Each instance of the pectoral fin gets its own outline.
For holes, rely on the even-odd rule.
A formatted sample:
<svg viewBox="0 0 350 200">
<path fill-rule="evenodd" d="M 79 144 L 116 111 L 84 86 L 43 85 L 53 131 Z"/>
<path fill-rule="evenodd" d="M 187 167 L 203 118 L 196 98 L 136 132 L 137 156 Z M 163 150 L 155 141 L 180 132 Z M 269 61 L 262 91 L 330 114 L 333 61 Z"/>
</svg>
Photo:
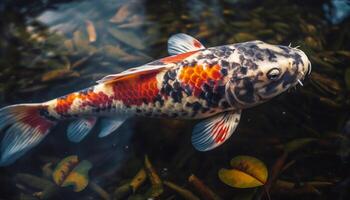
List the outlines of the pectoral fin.
<svg viewBox="0 0 350 200">
<path fill-rule="evenodd" d="M 231 111 L 219 114 L 209 118 L 197 124 L 194 128 L 192 135 L 192 143 L 195 148 L 199 151 L 207 151 L 213 149 L 222 144 L 230 137 L 236 128 L 239 122 L 241 114 L 240 109 L 235 111 Z"/>
<path fill-rule="evenodd" d="M 96 117 L 88 117 L 90 118 L 86 118 L 78 119 L 70 123 L 67 130 L 67 136 L 70 141 L 78 143 L 79 142 L 83 140 L 90 132 L 96 123 L 97 119 Z"/>
</svg>

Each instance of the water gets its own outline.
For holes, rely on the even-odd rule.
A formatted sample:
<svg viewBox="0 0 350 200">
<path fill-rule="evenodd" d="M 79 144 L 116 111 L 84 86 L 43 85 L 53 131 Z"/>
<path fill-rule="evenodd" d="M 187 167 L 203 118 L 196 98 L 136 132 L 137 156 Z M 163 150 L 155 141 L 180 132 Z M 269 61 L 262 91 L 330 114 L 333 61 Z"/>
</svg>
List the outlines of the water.
<svg viewBox="0 0 350 200">
<path fill-rule="evenodd" d="M 186 180 L 193 173 L 223 199 L 267 199 L 262 187 L 255 189 L 236 189 L 228 186 L 220 181 L 217 174 L 220 168 L 230 168 L 229 163 L 232 158 L 238 155 L 254 156 L 264 162 L 271 174 L 281 172 L 269 192 L 272 199 L 349 199 L 350 173 L 349 169 L 350 137 L 349 95 L 350 85 L 349 3 L 345 1 L 248 1 L 233 0 L 191 1 L 54 1 L 47 0 L 30 3 L 7 1 L 1 3 L 0 72 L 1 106 L 26 102 L 42 102 L 91 85 L 105 75 L 119 72 L 167 55 L 166 46 L 167 38 L 173 34 L 183 32 L 192 35 L 208 47 L 257 39 L 274 44 L 298 46 L 309 56 L 313 66 L 312 75 L 305 82 L 303 87 L 298 87 L 262 105 L 244 111 L 236 133 L 222 146 L 212 151 L 204 153 L 196 152 L 190 144 L 192 126 L 197 122 L 138 118 L 132 118 L 111 136 L 101 139 L 96 137 L 99 126 L 80 144 L 68 142 L 65 135 L 67 123 L 60 125 L 39 145 L 14 164 L 0 169 L 0 199 L 32 199 L 31 194 L 43 190 L 20 180 L 22 173 L 43 177 L 42 168 L 49 161 L 54 166 L 62 159 L 70 155 L 76 155 L 91 162 L 93 166 L 89 173 L 90 181 L 99 185 L 113 198 L 116 189 L 132 178 L 143 165 L 144 156 L 147 154 L 161 179 L 171 181 L 185 188 L 200 198 L 201 194 Z M 49 199 L 101 199 L 100 195 L 89 187 L 81 192 L 75 193 L 68 189 L 58 189 L 58 194 L 49 196 Z M 146 199 L 151 185 L 146 181 L 130 199 Z M 160 199 L 183 199 L 180 194 L 165 186 Z M 87 31 L 87 25 L 92 23 L 97 32 L 96 42 L 88 42 L 94 38 Z M 287 155 L 282 153 L 286 144 L 294 144 L 298 149 Z M 281 163 L 285 170 L 276 170 L 276 163 Z"/>
</svg>

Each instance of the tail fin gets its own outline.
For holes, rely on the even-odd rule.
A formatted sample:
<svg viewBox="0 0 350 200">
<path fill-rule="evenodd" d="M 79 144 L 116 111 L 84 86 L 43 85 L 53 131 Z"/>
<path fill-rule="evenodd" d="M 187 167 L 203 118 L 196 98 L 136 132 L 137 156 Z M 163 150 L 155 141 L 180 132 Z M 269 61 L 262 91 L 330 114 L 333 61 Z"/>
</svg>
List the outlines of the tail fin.
<svg viewBox="0 0 350 200">
<path fill-rule="evenodd" d="M 2 140 L 0 146 L 0 166 L 10 165 L 29 150 L 35 146 L 48 134 L 50 130 L 57 122 L 50 120 L 45 116 L 46 106 L 39 104 L 19 104 L 5 107 L 0 110 L 0 131 L 5 129 L 5 135 Z"/>
</svg>

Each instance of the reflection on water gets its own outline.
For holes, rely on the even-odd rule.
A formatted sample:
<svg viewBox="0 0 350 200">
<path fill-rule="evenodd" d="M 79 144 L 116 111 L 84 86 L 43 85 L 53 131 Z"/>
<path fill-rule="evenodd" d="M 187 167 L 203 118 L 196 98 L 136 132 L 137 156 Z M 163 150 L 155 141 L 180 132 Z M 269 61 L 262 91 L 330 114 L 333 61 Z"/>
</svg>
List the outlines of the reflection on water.
<svg viewBox="0 0 350 200">
<path fill-rule="evenodd" d="M 125 196 L 119 199 L 144 199 L 150 196 L 151 191 L 161 193 L 160 199 L 182 199 L 181 192 L 169 188 L 168 182 L 161 190 L 154 190 L 155 183 L 146 182 L 138 186 L 135 194 L 129 194 L 128 183 L 144 165 L 144 155 L 148 154 L 155 172 L 159 174 L 161 180 L 171 181 L 197 196 L 203 195 L 187 179 L 191 174 L 195 174 L 222 199 L 267 199 L 263 189 L 234 189 L 222 183 L 217 176 L 220 168 L 227 168 L 231 159 L 238 155 L 249 155 L 259 158 L 276 177 L 270 184 L 269 192 L 273 199 L 348 199 L 350 188 L 349 160 L 350 150 L 349 121 L 350 60 L 349 5 L 346 1 L 271 1 L 214 0 L 210 1 L 112 1 L 61 1 L 38 1 L 34 4 L 22 2 L 6 1 L 0 5 L 3 30 L 0 34 L 0 97 L 1 105 L 28 102 L 41 102 L 91 85 L 107 74 L 116 73 L 167 55 L 166 48 L 167 37 L 175 33 L 182 32 L 190 34 L 202 41 L 207 47 L 258 39 L 269 43 L 298 46 L 307 53 L 313 65 L 313 72 L 306 84 L 267 103 L 244 112 L 241 123 L 233 137 L 221 147 L 205 154 L 196 152 L 190 144 L 191 130 L 195 122 L 137 118 L 131 119 L 115 133 L 103 139 L 96 138 L 99 127 L 78 145 L 68 142 L 65 135 L 68 122 L 59 126 L 37 147 L 13 165 L 0 169 L 1 199 L 33 199 L 32 193 L 44 190 L 19 180 L 19 172 L 43 178 L 42 166 L 50 162 L 54 167 L 60 159 L 75 154 L 94 163 L 90 175 L 90 181 L 102 187 L 109 197 Z M 107 199 L 106 194 L 91 186 L 80 193 L 75 193 L 68 189 L 58 189 L 58 194 L 50 194 L 48 199 Z M 286 154 L 286 146 L 295 150 Z"/>
</svg>

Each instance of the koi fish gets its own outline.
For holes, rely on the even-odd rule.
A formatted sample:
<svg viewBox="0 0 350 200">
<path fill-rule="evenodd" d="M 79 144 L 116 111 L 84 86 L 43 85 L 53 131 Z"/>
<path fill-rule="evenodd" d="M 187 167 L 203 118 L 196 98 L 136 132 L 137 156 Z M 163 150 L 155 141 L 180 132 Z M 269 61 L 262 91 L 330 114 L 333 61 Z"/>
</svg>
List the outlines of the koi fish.
<svg viewBox="0 0 350 200">
<path fill-rule="evenodd" d="M 222 144 L 232 135 L 240 120 L 242 109 L 249 108 L 267 101 L 301 82 L 311 71 L 311 63 L 303 51 L 289 46 L 273 45 L 258 41 L 253 41 L 208 48 L 204 47 L 198 40 L 188 35 L 181 33 L 168 38 L 168 52 L 171 56 L 163 58 L 135 68 L 116 74 L 109 75 L 98 81 L 96 85 L 80 91 L 71 93 L 43 103 L 21 104 L 4 107 L 0 111 L 0 130 L 5 130 L 5 134 L 1 142 L 0 153 L 0 166 L 9 165 L 40 143 L 55 125 L 64 120 L 72 120 L 67 129 L 67 138 L 73 142 L 79 142 L 87 136 L 98 120 L 102 125 L 98 137 L 105 137 L 112 133 L 128 118 L 135 115 L 140 116 L 162 118 L 193 119 L 204 119 L 193 127 L 192 140 L 193 147 L 200 151 L 207 151 L 217 147 Z"/>
</svg>

